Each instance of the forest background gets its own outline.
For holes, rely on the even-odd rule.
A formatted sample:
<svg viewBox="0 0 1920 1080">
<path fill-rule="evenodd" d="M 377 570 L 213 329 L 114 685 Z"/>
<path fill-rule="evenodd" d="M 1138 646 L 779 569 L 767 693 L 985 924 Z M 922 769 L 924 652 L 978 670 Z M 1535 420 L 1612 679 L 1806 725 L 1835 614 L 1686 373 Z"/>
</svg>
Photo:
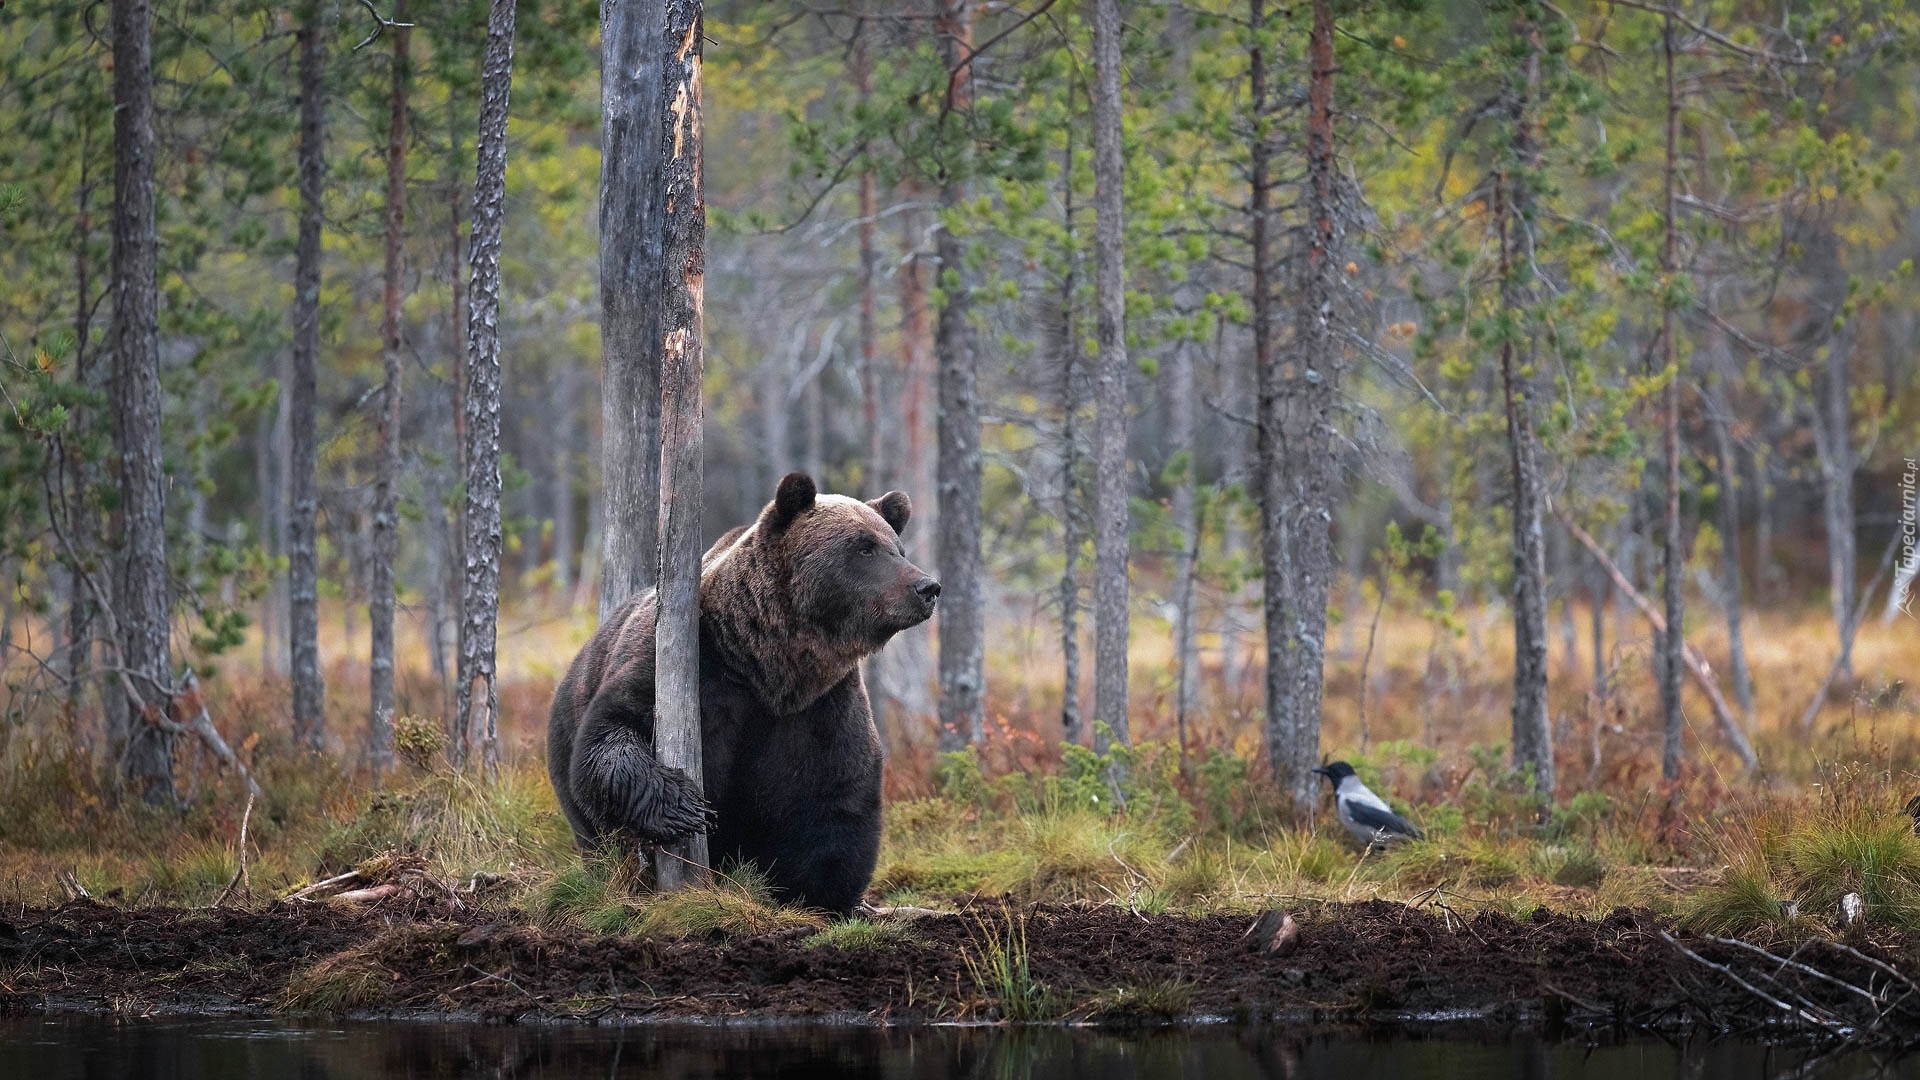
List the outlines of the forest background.
<svg viewBox="0 0 1920 1080">
<path fill-rule="evenodd" d="M 1109 345 L 1096 331 L 1093 3 L 1023 4 L 711 3 L 705 15 L 706 537 L 751 519 L 789 469 L 866 498 L 897 486 L 916 500 L 908 547 L 949 584 L 934 634 L 977 612 L 980 656 L 943 661 L 938 636 L 906 633 L 869 667 L 894 795 L 1020 809 L 1016 784 L 1064 774 L 1183 803 L 1185 827 L 1264 836 L 1313 808 L 1301 764 L 1340 755 L 1462 837 L 1602 818 L 1637 843 L 1617 863 L 1716 861 L 1711 841 L 1685 824 L 1812 792 L 1847 769 L 1898 790 L 1915 761 L 1912 504 L 1920 367 L 1913 354 L 1917 13 L 1904 4 L 1580 3 L 1136 3 L 1121 7 L 1125 452 L 1103 459 Z M 176 740 L 168 781 L 206 855 L 197 889 L 225 879 L 238 800 L 226 777 L 245 763 L 290 836 L 313 807 L 329 826 L 285 855 L 289 883 L 363 851 L 339 837 L 372 811 L 391 740 L 465 760 L 457 687 L 465 566 L 468 267 L 487 4 L 433 1 L 384 13 L 330 2 L 292 11 L 188 0 L 153 6 L 159 370 L 170 639 L 233 754 Z M 86 581 L 123 558 L 109 351 L 114 51 L 94 6 L 14 0 L 0 26 L 0 353 L 10 412 L 0 466 L 7 842 L 32 890 L 132 804 L 122 778 L 148 782 L 115 705 L 111 609 Z M 531 1 L 519 8 L 498 289 L 503 536 L 499 629 L 500 783 L 534 789 L 551 686 L 598 619 L 603 541 L 597 13 Z M 371 704 L 370 618 L 385 571 L 398 589 L 388 723 Z M 1118 576 L 1132 663 L 1081 664 L 1097 595 Z M 977 437 L 977 503 L 944 472 L 941 415 Z M 944 879 L 931 857 L 894 866 L 896 890 L 998 881 L 990 870 Z M 1125 560 L 1097 557 L 1098 510 L 1124 496 Z M 382 552 L 379 468 L 395 452 L 396 544 Z M 317 212 L 316 288 L 300 289 L 302 211 Z M 944 565 L 937 539 L 973 536 L 981 570 Z M 303 118 L 325 155 L 303 198 Z M 1679 616 L 1692 658 L 1657 631 L 1647 613 Z M 404 386 L 391 441 L 381 431 L 395 367 Z M 386 192 L 398 144 L 403 212 L 395 226 Z M 390 299 L 382 248 L 394 240 L 405 268 Z M 1528 870 L 1557 880 L 1566 851 Z"/>
</svg>

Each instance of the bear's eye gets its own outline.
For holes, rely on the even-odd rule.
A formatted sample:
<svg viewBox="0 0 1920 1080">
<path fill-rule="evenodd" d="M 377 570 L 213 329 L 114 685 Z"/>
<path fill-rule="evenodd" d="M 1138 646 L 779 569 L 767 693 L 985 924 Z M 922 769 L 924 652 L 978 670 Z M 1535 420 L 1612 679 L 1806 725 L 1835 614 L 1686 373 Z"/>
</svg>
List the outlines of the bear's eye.
<svg viewBox="0 0 1920 1080">
<path fill-rule="evenodd" d="M 868 557 L 877 553 L 878 549 L 878 545 L 873 541 L 869 540 L 860 545 L 859 554 L 864 557 Z"/>
</svg>

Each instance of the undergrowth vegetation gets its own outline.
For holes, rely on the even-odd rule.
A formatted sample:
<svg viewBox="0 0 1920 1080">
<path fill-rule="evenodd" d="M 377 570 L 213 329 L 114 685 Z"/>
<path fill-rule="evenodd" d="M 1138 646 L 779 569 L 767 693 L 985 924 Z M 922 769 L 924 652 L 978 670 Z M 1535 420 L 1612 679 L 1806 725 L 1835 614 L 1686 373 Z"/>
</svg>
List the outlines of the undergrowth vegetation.
<svg viewBox="0 0 1920 1080">
<path fill-rule="evenodd" d="M 1361 852 L 1348 842 L 1324 799 L 1314 827 L 1294 826 L 1272 796 L 1257 742 L 1204 717 L 1184 751 L 1159 720 L 1135 718 L 1139 743 L 1100 754 L 1040 737 L 1032 721 L 997 718 L 986 746 L 939 758 L 897 729 L 888 778 L 885 835 L 869 900 L 880 909 L 964 910 L 975 897 L 1029 904 L 1106 903 L 1141 912 L 1235 912 L 1383 899 L 1464 912 L 1526 914 L 1540 906 L 1591 917 L 1625 906 L 1670 915 L 1699 930 L 1767 938 L 1842 933 L 1841 898 L 1858 894 L 1868 925 L 1920 930 L 1920 839 L 1901 807 L 1920 787 L 1913 707 L 1890 686 L 1835 701 L 1809 736 L 1768 722 L 1754 732 L 1767 770 L 1753 780 L 1730 772 L 1706 743 L 1680 786 L 1660 784 L 1653 738 L 1634 743 L 1642 704 L 1618 685 L 1584 704 L 1588 736 L 1561 739 L 1561 795 L 1543 810 L 1472 699 L 1498 702 L 1497 686 L 1462 685 L 1463 712 L 1447 738 L 1422 736 L 1417 682 L 1402 680 L 1369 693 L 1372 737 L 1363 742 L 1347 711 L 1353 687 L 1330 675 L 1326 746 L 1426 832 L 1426 841 Z M 0 903 L 59 904 L 75 891 L 125 904 L 266 904 L 330 876 L 405 862 L 479 903 L 558 931 L 706 938 L 794 930 L 815 947 L 881 951 L 911 941 L 911 921 L 877 916 L 836 923 L 780 907 L 751 867 L 725 867 L 710 887 L 656 898 L 637 859 L 579 855 L 557 806 L 537 747 L 552 671 L 504 683 L 506 761 L 491 778 L 449 770 L 437 720 L 405 715 L 395 725 L 403 763 L 380 784 L 294 746 L 271 707 L 280 691 L 238 675 L 225 678 L 214 712 L 266 792 L 250 806 L 234 779 L 182 746 L 183 804 L 159 809 L 116 798 L 100 778 L 113 772 L 70 727 L 17 717 L 0 731 Z M 1019 986 L 1016 924 L 982 929 L 974 958 L 1006 1009 L 1042 1009 L 1045 999 Z M 1178 997 L 1178 987 L 1133 988 L 1114 1007 L 1148 1012 Z M 1770 644 L 1754 651 L 1766 686 L 1794 673 Z M 1761 698 L 1765 716 L 1797 714 L 1790 687 Z M 350 973 L 299 992 L 360 996 Z M 1914 647 L 1907 639 L 1871 638 L 1870 654 L 1884 659 Z M 1421 661 L 1383 648 L 1385 670 Z M 1027 692 L 1011 670 L 1000 693 Z M 1033 715 L 1051 707 L 1038 692 L 1026 702 Z"/>
</svg>

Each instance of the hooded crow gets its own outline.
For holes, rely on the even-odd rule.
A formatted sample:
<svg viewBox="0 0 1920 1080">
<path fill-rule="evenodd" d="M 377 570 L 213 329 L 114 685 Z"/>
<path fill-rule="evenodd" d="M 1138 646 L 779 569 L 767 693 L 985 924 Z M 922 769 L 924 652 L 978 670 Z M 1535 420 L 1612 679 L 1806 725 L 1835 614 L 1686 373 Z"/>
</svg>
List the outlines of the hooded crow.
<svg viewBox="0 0 1920 1080">
<path fill-rule="evenodd" d="M 1352 767 L 1344 761 L 1336 761 L 1312 770 L 1334 784 L 1337 814 L 1342 825 L 1363 845 L 1383 844 L 1402 840 L 1423 838 L 1421 831 L 1394 812 L 1388 804 L 1364 785 L 1357 777 Z"/>
</svg>

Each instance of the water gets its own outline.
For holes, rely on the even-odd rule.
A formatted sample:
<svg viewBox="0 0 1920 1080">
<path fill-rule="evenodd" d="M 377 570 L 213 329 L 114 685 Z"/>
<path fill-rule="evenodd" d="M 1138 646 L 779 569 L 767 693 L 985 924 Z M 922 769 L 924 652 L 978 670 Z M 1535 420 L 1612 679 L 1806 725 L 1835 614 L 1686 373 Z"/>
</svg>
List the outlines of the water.
<svg viewBox="0 0 1920 1080">
<path fill-rule="evenodd" d="M 1221 1080 L 1316 1077 L 1469 1080 L 1516 1077 L 1636 1080 L 1801 1077 L 1920 1077 L 1920 1059 L 1896 1060 L 1859 1053 L 1816 1058 L 1807 1052 L 1748 1042 L 1693 1042 L 1676 1046 L 1650 1038 L 1590 1045 L 1582 1038 L 1553 1041 L 1513 1034 L 1464 1037 L 1453 1034 L 1219 1026 L 1121 1033 L 1077 1029 L 931 1028 L 889 1030 L 838 1026 L 503 1027 L 461 1023 L 256 1021 L 191 1019 L 112 1020 L 94 1016 L 0 1020 L 0 1080 L 129 1077 L 157 1080 L 257 1077 L 340 1078 L 681 1078 L 936 1080 L 964 1077 L 1022 1080 L 1187 1077 Z"/>
</svg>

